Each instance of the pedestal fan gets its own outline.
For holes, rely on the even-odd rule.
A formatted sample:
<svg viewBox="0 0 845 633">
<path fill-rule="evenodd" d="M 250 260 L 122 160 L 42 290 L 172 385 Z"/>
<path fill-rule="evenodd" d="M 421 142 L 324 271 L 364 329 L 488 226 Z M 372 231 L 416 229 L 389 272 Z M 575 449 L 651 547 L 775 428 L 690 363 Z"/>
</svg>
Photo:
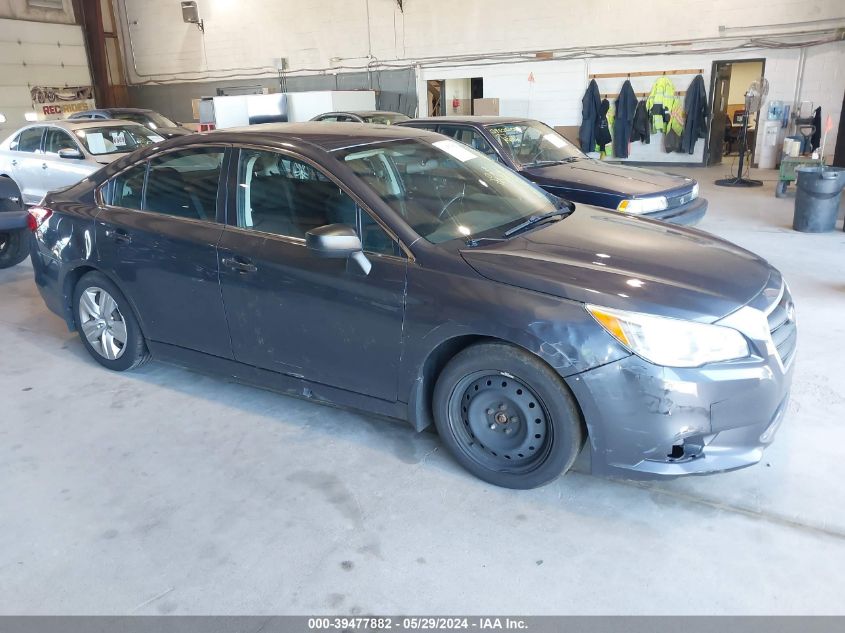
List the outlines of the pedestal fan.
<svg viewBox="0 0 845 633">
<path fill-rule="evenodd" d="M 753 187 L 762 186 L 762 181 L 744 178 L 743 173 L 747 144 L 748 123 L 751 115 L 759 111 L 762 102 L 769 90 L 768 80 L 762 77 L 752 82 L 745 94 L 745 112 L 739 142 L 739 162 L 737 176 L 714 181 L 716 185 L 730 187 Z"/>
</svg>

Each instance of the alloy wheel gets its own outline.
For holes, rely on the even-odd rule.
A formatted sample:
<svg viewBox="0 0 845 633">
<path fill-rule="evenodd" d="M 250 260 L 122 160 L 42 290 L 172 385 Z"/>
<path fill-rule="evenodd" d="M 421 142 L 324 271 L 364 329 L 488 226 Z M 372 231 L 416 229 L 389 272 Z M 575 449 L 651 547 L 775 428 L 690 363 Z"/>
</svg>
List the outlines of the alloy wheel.
<svg viewBox="0 0 845 633">
<path fill-rule="evenodd" d="M 80 296 L 79 303 L 79 320 L 82 331 L 87 341 L 98 354 L 109 360 L 115 360 L 121 357 L 126 347 L 127 335 L 126 323 L 117 303 L 109 293 L 98 287 L 93 286 L 84 290 Z"/>
</svg>

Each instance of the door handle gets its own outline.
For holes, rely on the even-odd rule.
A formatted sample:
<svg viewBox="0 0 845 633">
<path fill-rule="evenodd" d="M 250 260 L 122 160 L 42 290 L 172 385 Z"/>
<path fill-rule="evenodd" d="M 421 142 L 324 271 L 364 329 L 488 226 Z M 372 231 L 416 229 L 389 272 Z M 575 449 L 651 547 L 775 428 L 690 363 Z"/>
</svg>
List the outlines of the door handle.
<svg viewBox="0 0 845 633">
<path fill-rule="evenodd" d="M 48 167 L 47 163 L 45 162 L 46 163 L 42 163 L 42 169 L 45 169 L 45 171 Z"/>
<path fill-rule="evenodd" d="M 117 243 L 125 244 L 129 244 L 132 240 L 131 236 L 125 231 L 119 229 L 115 230 L 108 229 L 105 231 L 105 235 L 110 238 Z"/>
<path fill-rule="evenodd" d="M 12 167 L 13 166 L 16 166 L 18 164 L 17 160 L 13 159 L 11 162 Z"/>
<path fill-rule="evenodd" d="M 233 258 L 226 258 L 222 259 L 222 263 L 226 266 L 235 270 L 241 273 L 253 273 L 257 271 L 257 267 L 253 263 L 232 257 Z"/>
</svg>

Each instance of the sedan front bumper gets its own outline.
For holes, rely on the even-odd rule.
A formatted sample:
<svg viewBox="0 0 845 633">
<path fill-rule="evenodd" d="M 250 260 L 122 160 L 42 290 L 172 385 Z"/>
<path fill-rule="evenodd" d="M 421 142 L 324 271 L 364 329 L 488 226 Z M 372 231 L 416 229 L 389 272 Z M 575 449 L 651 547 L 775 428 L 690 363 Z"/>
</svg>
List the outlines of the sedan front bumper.
<svg viewBox="0 0 845 633">
<path fill-rule="evenodd" d="M 636 479 L 667 477 L 732 470 L 752 465 L 760 461 L 764 449 L 772 440 L 787 407 L 793 364 L 784 369 L 774 357 L 721 363 L 693 369 L 659 367 L 633 355 L 566 379 L 580 405 L 588 428 L 594 473 Z"/>
<path fill-rule="evenodd" d="M 708 207 L 708 203 L 706 199 L 698 197 L 687 204 L 652 213 L 644 214 L 642 217 L 659 220 L 679 225 L 692 226 L 698 223 L 705 215 Z"/>
</svg>

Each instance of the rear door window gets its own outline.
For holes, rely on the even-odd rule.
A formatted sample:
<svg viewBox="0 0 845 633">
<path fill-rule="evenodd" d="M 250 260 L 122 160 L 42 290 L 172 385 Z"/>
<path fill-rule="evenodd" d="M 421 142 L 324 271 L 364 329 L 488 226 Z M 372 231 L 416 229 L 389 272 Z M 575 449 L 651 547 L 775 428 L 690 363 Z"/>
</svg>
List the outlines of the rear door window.
<svg viewBox="0 0 845 633">
<path fill-rule="evenodd" d="M 15 140 L 10 145 L 11 150 L 23 152 L 35 152 L 40 150 L 43 130 L 43 126 L 40 126 L 27 129 L 21 132 Z"/>
<path fill-rule="evenodd" d="M 106 202 L 112 206 L 140 210 L 142 207 L 142 201 L 144 182 L 146 173 L 147 163 L 146 162 L 130 168 L 113 178 L 105 196 Z"/>
<path fill-rule="evenodd" d="M 144 210 L 180 217 L 209 221 L 217 221 L 217 198 L 220 175 L 224 154 L 224 147 L 191 149 L 171 152 L 150 161 L 143 206 Z"/>
</svg>

